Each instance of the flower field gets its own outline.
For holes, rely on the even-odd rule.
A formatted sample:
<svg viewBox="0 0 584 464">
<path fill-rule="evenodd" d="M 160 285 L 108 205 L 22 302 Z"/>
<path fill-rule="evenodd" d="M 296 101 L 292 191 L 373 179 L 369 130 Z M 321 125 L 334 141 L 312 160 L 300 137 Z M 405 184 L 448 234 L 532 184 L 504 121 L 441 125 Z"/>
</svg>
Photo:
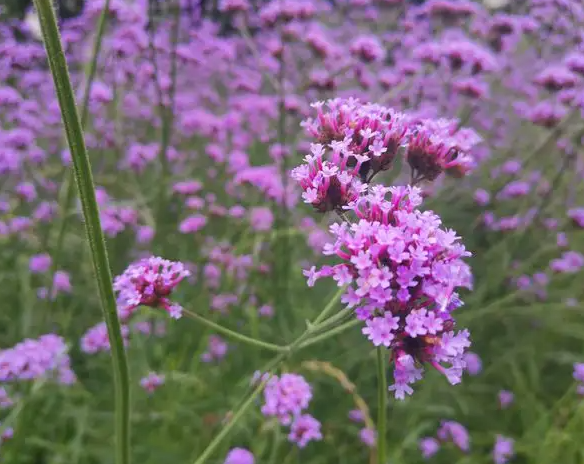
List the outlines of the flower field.
<svg viewBox="0 0 584 464">
<path fill-rule="evenodd" d="M 483 464 L 579 464 L 584 462 L 584 289 L 584 4 L 579 0 L 536 0 L 484 3 L 467 0 L 223 0 L 219 1 L 87 0 L 79 15 L 65 19 L 56 15 L 51 0 L 36 0 L 26 19 L 5 16 L 0 23 L 0 458 L 2 464 L 158 464 L 164 462 L 192 464 Z"/>
</svg>

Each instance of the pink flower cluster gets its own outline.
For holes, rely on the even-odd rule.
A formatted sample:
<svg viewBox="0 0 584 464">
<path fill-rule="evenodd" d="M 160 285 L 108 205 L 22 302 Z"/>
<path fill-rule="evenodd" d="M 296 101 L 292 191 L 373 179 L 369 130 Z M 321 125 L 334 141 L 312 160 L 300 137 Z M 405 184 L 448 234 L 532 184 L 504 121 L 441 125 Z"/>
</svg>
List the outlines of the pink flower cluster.
<svg viewBox="0 0 584 464">
<path fill-rule="evenodd" d="M 163 309 L 168 312 L 170 316 L 176 319 L 181 317 L 182 307 L 178 304 L 171 301 L 169 297 L 176 286 L 186 277 L 190 276 L 190 271 L 186 269 L 183 263 L 170 261 L 159 257 L 151 257 L 131 264 L 122 275 L 115 277 L 113 286 L 117 294 L 118 314 L 122 323 L 121 330 L 125 345 L 127 345 L 130 331 L 126 324 L 140 305 Z M 109 351 L 111 347 L 105 323 L 101 322 L 89 329 L 82 337 L 80 342 L 82 351 L 92 354 L 103 351 Z"/>
<path fill-rule="evenodd" d="M 280 376 L 271 376 L 266 385 L 264 391 L 264 403 L 261 410 L 264 415 L 270 417 L 276 417 L 281 424 L 290 427 L 289 439 L 292 443 L 296 443 L 300 448 L 304 448 L 311 440 L 321 440 L 320 422 L 309 414 L 301 414 L 309 405 L 312 395 L 311 387 L 301 375 L 289 373 L 285 373 Z"/>
<path fill-rule="evenodd" d="M 114 279 L 114 289 L 118 294 L 118 308 L 121 318 L 126 321 L 140 305 L 162 308 L 168 312 L 172 318 L 177 319 L 181 317 L 182 307 L 170 301 L 168 297 L 177 285 L 186 277 L 190 275 L 190 271 L 185 268 L 184 264 L 157 257 L 151 257 L 130 265 L 122 274 Z"/>
<path fill-rule="evenodd" d="M 59 383 L 68 385 L 76 382 L 76 377 L 70 366 L 70 360 L 67 346 L 62 338 L 54 334 L 47 334 L 35 339 L 26 339 L 11 348 L 0 351 L 0 382 L 35 380 L 47 377 L 53 378 Z"/>
<path fill-rule="evenodd" d="M 443 172 L 451 172 L 457 176 L 465 174 L 472 165 L 472 159 L 468 154 L 481 138 L 471 129 L 459 129 L 457 121 L 439 120 L 418 120 L 378 105 L 360 105 L 358 100 L 335 100 L 327 101 L 328 111 L 323 111 L 324 103 L 316 103 L 317 119 L 304 122 L 306 129 L 319 143 L 313 144 L 305 165 L 298 166 L 291 174 L 304 190 L 303 199 L 321 212 L 336 210 L 346 222 L 331 225 L 330 231 L 336 240 L 323 246 L 323 255 L 339 257 L 341 263 L 316 270 L 315 266 L 304 272 L 310 287 L 321 277 L 332 277 L 339 286 L 349 286 L 342 299 L 366 325 L 362 331 L 375 346 L 384 346 L 392 350 L 394 384 L 388 388 L 400 399 L 413 392 L 411 384 L 422 377 L 422 363 L 428 363 L 444 374 L 452 384 L 459 383 L 466 364 L 463 353 L 470 344 L 468 330 L 456 331 L 451 312 L 462 304 L 456 292 L 457 287 L 472 288 L 471 268 L 461 259 L 470 256 L 454 231 L 441 228 L 441 219 L 431 211 L 423 212 L 417 209 L 422 203 L 421 189 L 412 186 L 388 188 L 380 185 L 367 185 L 377 172 L 391 168 L 401 149 L 412 170 L 412 182 L 433 181 Z M 352 210 L 358 222 L 350 223 L 344 214 Z M 327 151 L 325 143 L 332 153 L 327 160 L 323 159 Z"/>
<path fill-rule="evenodd" d="M 457 120 L 418 120 L 389 108 L 373 104 L 361 104 L 355 99 L 334 99 L 326 102 L 327 112 L 323 101 L 312 104 L 318 110 L 316 119 L 308 119 L 303 124 L 307 131 L 319 143 L 311 144 L 311 154 L 305 158 L 305 163 L 292 170 L 292 177 L 302 188 L 304 202 L 312 205 L 318 212 L 340 211 L 366 191 L 366 185 L 378 172 L 389 170 L 393 165 L 395 159 L 403 153 L 412 170 L 412 181 L 435 180 L 443 171 L 458 177 L 467 173 L 475 164 L 470 152 L 482 139 L 471 129 L 459 129 Z"/>
<path fill-rule="evenodd" d="M 413 187 L 385 187 L 377 185 L 371 188 L 369 193 L 347 207 L 356 214 L 359 222 L 352 224 L 344 223 L 331 225 L 331 232 L 337 240 L 324 247 L 324 255 L 336 255 L 343 262 L 333 266 L 325 266 L 317 271 L 315 267 L 305 272 L 310 286 L 320 277 L 332 277 L 339 286 L 349 285 L 342 301 L 355 309 L 356 316 L 367 324 L 363 331 L 375 346 L 385 346 L 392 349 L 392 358 L 395 363 L 394 377 L 395 383 L 390 388 L 400 400 L 412 392 L 410 384 L 421 378 L 422 370 L 417 363 L 427 362 L 446 375 L 452 384 L 459 383 L 465 364 L 464 351 L 470 345 L 468 331 L 455 332 L 451 312 L 462 304 L 455 292 L 456 287 L 471 287 L 470 268 L 461 259 L 470 255 L 453 231 L 440 228 L 441 220 L 432 212 L 422 212 L 416 209 L 421 203 L 420 189 Z M 391 193 L 390 201 L 385 199 L 386 193 Z"/>
</svg>

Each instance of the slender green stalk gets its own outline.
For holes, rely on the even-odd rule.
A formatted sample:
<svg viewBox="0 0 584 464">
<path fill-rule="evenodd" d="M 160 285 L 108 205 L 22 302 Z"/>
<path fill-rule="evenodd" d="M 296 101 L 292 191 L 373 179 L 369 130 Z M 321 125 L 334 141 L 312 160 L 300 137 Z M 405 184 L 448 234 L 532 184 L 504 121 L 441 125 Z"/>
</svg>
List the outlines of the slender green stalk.
<svg viewBox="0 0 584 464">
<path fill-rule="evenodd" d="M 300 345 L 298 349 L 303 349 L 328 339 L 362 323 L 363 322 L 357 319 L 352 320 L 331 329 L 321 334 L 316 335 L 312 337 Z"/>
<path fill-rule="evenodd" d="M 268 379 L 266 379 L 258 385 L 249 397 L 235 413 L 230 420 L 208 446 L 195 462 L 194 464 L 203 464 L 215 449 L 230 432 L 243 416 L 247 410 L 262 391 Z"/>
<path fill-rule="evenodd" d="M 130 406 L 129 373 L 116 306 L 116 301 L 112 285 L 112 277 L 105 243 L 100 221 L 91 168 L 84 140 L 82 127 L 78 112 L 58 29 L 55 14 L 51 0 L 34 0 L 38 15 L 49 63 L 55 86 L 67 139 L 73 162 L 76 182 L 81 202 L 85 226 L 102 307 L 107 327 L 111 347 L 115 394 L 115 424 L 116 458 L 117 464 L 130 464 Z"/>
<path fill-rule="evenodd" d="M 87 76 L 84 91 L 84 95 L 81 110 L 81 124 L 84 129 L 87 121 L 91 88 L 96 75 L 98 58 L 100 53 L 107 22 L 110 0 L 106 0 L 102 11 L 98 21 L 97 28 L 92 50 L 92 57 L 86 72 Z M 57 243 L 54 250 L 50 276 L 54 275 L 60 263 L 60 258 L 64 243 L 64 239 L 70 216 L 68 212 L 74 197 L 74 175 L 73 171 L 66 168 L 67 173 L 63 187 L 65 192 L 60 202 L 62 206 L 61 211 L 62 218 L 59 229 L 57 239 Z M 54 284 L 52 280 L 49 286 L 49 295 L 52 295 Z"/>
<path fill-rule="evenodd" d="M 386 464 L 386 421 L 387 399 L 388 392 L 387 388 L 386 367 L 385 358 L 386 360 L 385 352 L 386 348 L 382 346 L 377 348 L 377 365 L 378 387 L 378 407 L 377 430 L 377 464 Z"/>
<path fill-rule="evenodd" d="M 184 315 L 202 324 L 235 340 L 260 348 L 275 352 L 284 352 L 289 351 L 287 347 L 266 342 L 250 337 L 237 333 L 206 318 L 193 312 L 187 310 L 183 310 Z"/>
</svg>

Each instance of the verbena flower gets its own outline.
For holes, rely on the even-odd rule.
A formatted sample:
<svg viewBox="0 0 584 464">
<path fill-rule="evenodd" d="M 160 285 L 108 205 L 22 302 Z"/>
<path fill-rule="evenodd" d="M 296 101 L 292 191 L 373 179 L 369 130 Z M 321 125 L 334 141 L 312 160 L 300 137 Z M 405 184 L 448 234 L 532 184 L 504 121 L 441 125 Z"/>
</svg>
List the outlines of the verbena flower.
<svg viewBox="0 0 584 464">
<path fill-rule="evenodd" d="M 304 414 L 302 415 L 296 416 L 290 426 L 290 432 L 288 436 L 289 441 L 296 444 L 299 448 L 303 448 L 311 441 L 318 441 L 322 439 L 321 424 L 319 421 L 309 414 Z"/>
<path fill-rule="evenodd" d="M 170 261 L 159 257 L 151 257 L 132 264 L 119 276 L 114 279 L 114 290 L 119 294 L 117 300 L 120 317 L 124 320 L 130 317 L 139 305 L 165 309 L 173 319 L 181 318 L 182 307 L 178 304 L 171 301 L 169 297 L 176 286 L 186 277 L 190 275 L 183 263 Z"/>
<path fill-rule="evenodd" d="M 496 435 L 496 440 L 493 451 L 493 459 L 496 464 L 505 464 L 515 455 L 514 448 L 514 440 L 500 435 Z"/>
<path fill-rule="evenodd" d="M 253 454 L 249 450 L 242 448 L 234 448 L 229 451 L 223 464 L 254 464 L 255 460 Z"/>
<path fill-rule="evenodd" d="M 373 447 L 372 448 L 376 446 L 377 438 L 377 434 L 375 430 L 370 428 L 363 428 L 360 432 L 360 438 L 363 443 L 369 447 Z"/>
<path fill-rule="evenodd" d="M 211 335 L 209 337 L 207 350 L 201 355 L 201 360 L 205 362 L 219 361 L 223 359 L 227 353 L 229 347 L 227 343 L 220 337 L 216 335 Z"/>
<path fill-rule="evenodd" d="M 294 419 L 300 415 L 303 410 L 307 408 L 312 397 L 312 390 L 310 386 L 301 375 L 289 373 L 285 373 L 280 376 L 272 376 L 268 381 L 264 390 L 264 403 L 261 410 L 264 415 L 276 417 L 282 425 L 290 425 Z"/>
<path fill-rule="evenodd" d="M 437 453 L 440 449 L 440 442 L 434 438 L 430 437 L 426 437 L 421 439 L 419 443 L 419 447 L 423 457 L 426 459 L 428 459 Z"/>
<path fill-rule="evenodd" d="M 357 215 L 358 223 L 334 223 L 330 229 L 336 240 L 326 245 L 322 253 L 340 258 L 341 264 L 304 271 L 311 287 L 319 277 L 332 277 L 339 286 L 349 285 L 341 301 L 355 308 L 356 316 L 366 323 L 362 331 L 375 346 L 384 346 L 391 349 L 395 383 L 390 388 L 400 400 L 413 392 L 410 384 L 422 378 L 422 363 L 430 364 L 444 374 L 453 385 L 460 382 L 465 363 L 463 355 L 470 343 L 468 330 L 454 331 L 455 323 L 451 313 L 462 304 L 455 290 L 459 287 L 471 287 L 470 267 L 461 259 L 470 256 L 453 231 L 442 229 L 439 217 L 430 211 L 422 212 L 416 209 L 422 202 L 419 188 L 374 186 L 369 192 L 347 207 Z M 391 194 L 390 200 L 384 199 L 387 193 Z"/>
<path fill-rule="evenodd" d="M 501 390 L 498 395 L 499 405 L 501 409 L 505 409 L 507 408 L 513 403 L 514 399 L 514 395 L 511 391 L 505 390 Z"/>
<path fill-rule="evenodd" d="M 76 381 L 76 377 L 70 366 L 70 360 L 67 346 L 62 338 L 54 334 L 47 334 L 35 339 L 26 339 L 12 347 L 0 351 L 0 382 L 25 381 L 36 380 L 47 377 L 63 384 L 71 384 Z"/>
<path fill-rule="evenodd" d="M 111 347 L 106 325 L 105 322 L 101 322 L 90 328 L 82 337 L 80 341 L 80 346 L 82 351 L 88 354 L 94 354 L 103 351 L 110 351 Z M 121 325 L 121 332 L 124 345 L 128 346 L 129 329 L 127 325 Z"/>
<path fill-rule="evenodd" d="M 461 450 L 466 452 L 470 450 L 470 438 L 467 429 L 460 423 L 453 421 L 443 421 L 437 432 L 437 435 L 440 440 L 444 442 L 451 442 Z"/>
</svg>

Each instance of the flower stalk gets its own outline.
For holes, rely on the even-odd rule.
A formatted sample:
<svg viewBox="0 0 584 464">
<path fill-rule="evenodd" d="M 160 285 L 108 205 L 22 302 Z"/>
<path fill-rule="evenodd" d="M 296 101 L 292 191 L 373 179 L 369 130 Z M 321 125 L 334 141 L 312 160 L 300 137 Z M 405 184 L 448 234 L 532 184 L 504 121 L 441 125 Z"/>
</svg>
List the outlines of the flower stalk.
<svg viewBox="0 0 584 464">
<path fill-rule="evenodd" d="M 66 136 L 73 162 L 75 178 L 80 198 L 87 237 L 90 247 L 92 260 L 102 308 L 105 318 L 111 346 L 115 394 L 115 455 L 117 464 L 130 464 L 130 402 L 128 366 L 117 312 L 115 295 L 112 286 L 112 278 L 106 246 L 101 226 L 90 163 L 83 135 L 82 125 L 79 116 L 52 3 L 50 0 L 34 0 L 38 15 L 48 59 L 57 94 Z"/>
</svg>

